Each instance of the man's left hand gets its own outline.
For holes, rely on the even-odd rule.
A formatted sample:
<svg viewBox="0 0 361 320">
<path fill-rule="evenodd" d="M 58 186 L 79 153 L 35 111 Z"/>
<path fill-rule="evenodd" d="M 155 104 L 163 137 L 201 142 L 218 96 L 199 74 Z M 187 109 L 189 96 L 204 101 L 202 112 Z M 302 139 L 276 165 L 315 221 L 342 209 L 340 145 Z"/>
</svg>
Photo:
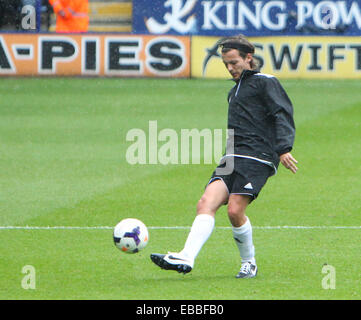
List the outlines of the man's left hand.
<svg viewBox="0 0 361 320">
<path fill-rule="evenodd" d="M 288 169 L 292 171 L 294 173 L 296 173 L 298 169 L 296 165 L 298 162 L 291 154 L 291 153 L 287 152 L 289 153 L 285 153 L 280 156 L 280 160 L 283 165 Z"/>
</svg>

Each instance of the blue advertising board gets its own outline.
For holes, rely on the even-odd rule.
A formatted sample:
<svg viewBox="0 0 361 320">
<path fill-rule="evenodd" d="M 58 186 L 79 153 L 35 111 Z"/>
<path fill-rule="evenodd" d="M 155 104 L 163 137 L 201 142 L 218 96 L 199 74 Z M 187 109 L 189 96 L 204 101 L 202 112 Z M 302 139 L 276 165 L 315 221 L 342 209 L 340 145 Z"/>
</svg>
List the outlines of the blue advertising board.
<svg viewBox="0 0 361 320">
<path fill-rule="evenodd" d="M 313 35 L 331 35 L 354 36 L 361 35 L 361 0 L 325 1 L 318 0 L 296 1 L 283 0 L 275 1 L 255 1 L 247 0 L 243 1 L 231 0 L 225 1 L 217 0 L 133 0 L 133 33 L 140 34 L 200 35 L 207 36 L 226 36 L 242 33 L 248 36 Z"/>
</svg>

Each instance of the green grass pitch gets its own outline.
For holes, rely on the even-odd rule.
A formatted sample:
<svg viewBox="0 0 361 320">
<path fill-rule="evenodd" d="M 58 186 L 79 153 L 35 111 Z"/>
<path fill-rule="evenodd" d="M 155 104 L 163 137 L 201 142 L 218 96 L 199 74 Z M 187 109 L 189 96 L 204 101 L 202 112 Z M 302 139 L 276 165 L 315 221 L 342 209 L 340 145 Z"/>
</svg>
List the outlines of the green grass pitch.
<svg viewBox="0 0 361 320">
<path fill-rule="evenodd" d="M 280 167 L 278 174 L 270 179 L 258 198 L 248 209 L 248 215 L 252 221 L 259 273 L 255 279 L 239 280 L 234 278 L 240 265 L 237 250 L 232 238 L 225 206 L 217 214 L 215 230 L 199 255 L 193 271 L 185 276 L 174 272 L 161 270 L 151 263 L 149 256 L 152 252 L 179 251 L 182 247 L 195 214 L 195 206 L 216 164 L 160 164 L 130 165 L 124 156 L 131 143 L 126 141 L 127 131 L 137 127 L 147 132 L 149 120 L 157 120 L 158 130 L 169 128 L 179 133 L 181 129 L 225 129 L 227 116 L 226 94 L 233 84 L 229 81 L 217 80 L 34 78 L 2 78 L 0 91 L 0 299 L 118 299 L 122 300 L 211 299 L 243 300 L 254 299 L 361 299 L 360 247 L 361 133 L 361 81 L 331 80 L 281 80 L 294 104 L 297 133 L 293 154 L 299 162 L 299 172 L 295 175 Z M 149 227 L 150 239 L 147 247 L 137 255 L 127 255 L 116 249 L 112 239 L 112 226 L 125 217 L 139 218 Z M 24 289 L 23 266 L 32 265 L 35 271 L 35 289 Z M 329 274 L 321 272 L 327 264 L 335 269 L 335 289 L 324 287 Z M 83 228 L 65 229 L 4 228 L 10 226 L 51 227 L 58 226 Z M 313 228 L 284 228 L 308 226 Z"/>
</svg>

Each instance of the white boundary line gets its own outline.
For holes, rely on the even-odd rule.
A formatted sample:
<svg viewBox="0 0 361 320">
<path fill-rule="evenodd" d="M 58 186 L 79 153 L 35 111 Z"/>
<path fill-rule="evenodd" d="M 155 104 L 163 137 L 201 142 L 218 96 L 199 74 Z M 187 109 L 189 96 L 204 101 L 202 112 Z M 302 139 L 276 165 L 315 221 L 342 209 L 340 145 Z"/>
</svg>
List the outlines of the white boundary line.
<svg viewBox="0 0 361 320">
<path fill-rule="evenodd" d="M 98 230 L 112 229 L 115 227 L 107 226 L 0 226 L 0 231 L 3 230 Z M 331 229 L 329 230 L 336 229 L 361 229 L 361 226 L 251 226 L 255 229 L 269 230 L 282 229 Z M 190 229 L 190 226 L 149 226 L 148 229 Z M 231 229 L 231 227 L 224 227 L 220 226 L 214 228 L 218 229 Z"/>
</svg>

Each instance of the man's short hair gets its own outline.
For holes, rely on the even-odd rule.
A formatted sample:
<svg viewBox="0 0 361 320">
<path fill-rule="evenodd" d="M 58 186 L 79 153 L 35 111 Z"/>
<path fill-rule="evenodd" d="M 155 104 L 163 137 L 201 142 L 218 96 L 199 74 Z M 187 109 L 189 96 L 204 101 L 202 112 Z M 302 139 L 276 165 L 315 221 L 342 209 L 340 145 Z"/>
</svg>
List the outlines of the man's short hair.
<svg viewBox="0 0 361 320">
<path fill-rule="evenodd" d="M 219 40 L 218 45 L 221 48 L 222 52 L 226 52 L 232 49 L 237 49 L 243 57 L 244 54 L 244 56 L 248 53 L 254 54 L 255 50 L 255 46 L 251 43 L 249 42 L 245 36 L 241 34 L 241 35 L 226 37 Z"/>
<path fill-rule="evenodd" d="M 255 46 L 250 42 L 248 40 L 243 34 L 242 34 L 235 36 L 225 37 L 219 40 L 218 43 L 218 47 L 221 48 L 221 52 L 224 53 L 234 49 L 238 50 L 239 54 L 243 59 L 244 58 L 245 58 L 249 52 L 252 56 L 251 65 L 251 69 L 258 69 L 259 65 L 259 63 L 254 57 L 253 59 L 253 55 L 255 52 Z"/>
</svg>

